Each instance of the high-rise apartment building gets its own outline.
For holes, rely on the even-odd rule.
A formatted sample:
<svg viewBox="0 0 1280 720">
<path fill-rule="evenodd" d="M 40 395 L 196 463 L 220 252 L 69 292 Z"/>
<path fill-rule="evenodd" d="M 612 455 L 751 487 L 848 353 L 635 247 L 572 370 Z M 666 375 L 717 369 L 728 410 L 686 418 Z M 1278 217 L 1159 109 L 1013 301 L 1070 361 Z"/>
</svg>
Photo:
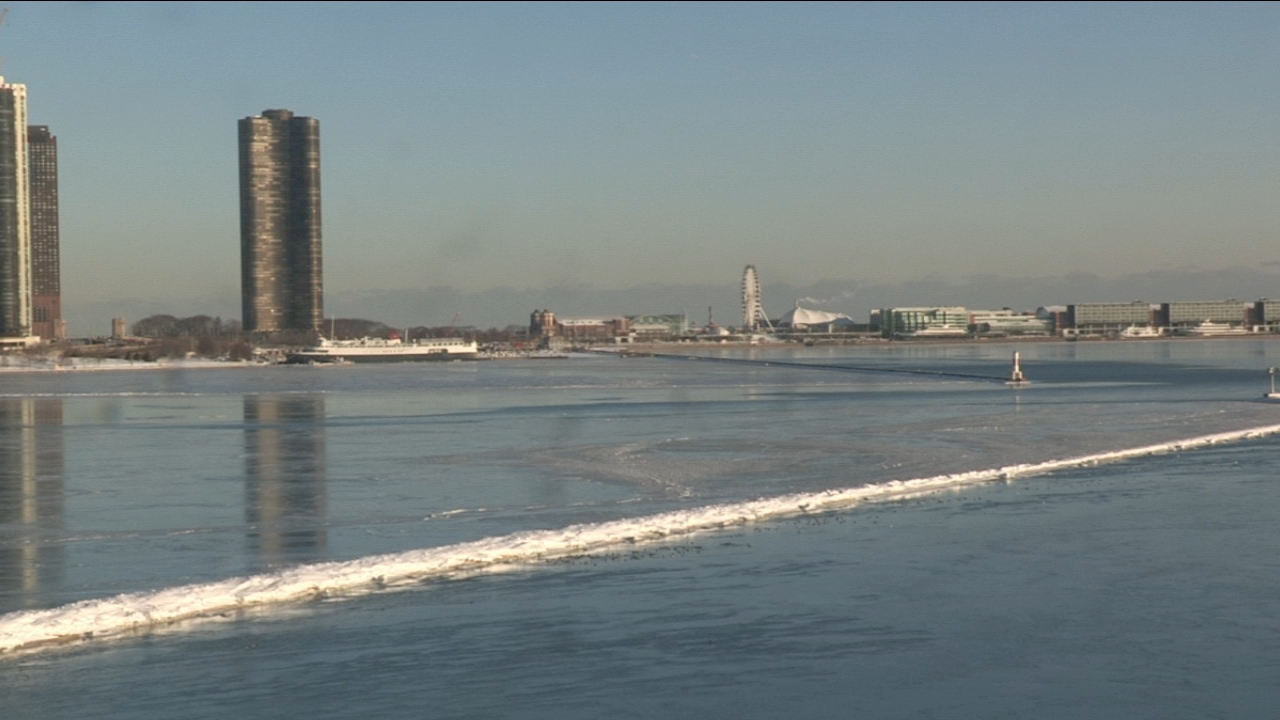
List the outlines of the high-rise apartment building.
<svg viewBox="0 0 1280 720">
<path fill-rule="evenodd" d="M 315 118 L 295 117 L 290 110 L 265 110 L 262 115 L 239 120 L 239 139 L 243 329 L 247 332 L 318 331 L 323 327 L 323 287 L 322 282 L 319 123 Z"/>
<path fill-rule="evenodd" d="M 0 76 L 0 338 L 28 338 L 32 336 L 30 221 L 28 196 L 27 119 L 27 93 L 25 85 L 8 83 Z"/>
<path fill-rule="evenodd" d="M 65 331 L 61 312 L 57 140 L 47 126 L 28 126 L 28 164 L 29 180 L 32 313 L 32 332 L 46 340 L 64 340 Z"/>
</svg>

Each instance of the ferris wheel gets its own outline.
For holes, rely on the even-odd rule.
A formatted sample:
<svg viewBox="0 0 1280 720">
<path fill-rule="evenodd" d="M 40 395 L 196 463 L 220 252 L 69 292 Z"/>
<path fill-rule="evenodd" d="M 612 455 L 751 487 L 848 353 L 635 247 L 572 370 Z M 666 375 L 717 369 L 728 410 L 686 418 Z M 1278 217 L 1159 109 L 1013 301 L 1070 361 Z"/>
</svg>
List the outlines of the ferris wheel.
<svg viewBox="0 0 1280 720">
<path fill-rule="evenodd" d="M 744 329 L 753 331 L 758 329 L 762 326 L 773 329 L 762 304 L 759 280 L 756 269 L 754 265 L 747 265 L 744 271 L 742 295 L 743 299 Z"/>
</svg>

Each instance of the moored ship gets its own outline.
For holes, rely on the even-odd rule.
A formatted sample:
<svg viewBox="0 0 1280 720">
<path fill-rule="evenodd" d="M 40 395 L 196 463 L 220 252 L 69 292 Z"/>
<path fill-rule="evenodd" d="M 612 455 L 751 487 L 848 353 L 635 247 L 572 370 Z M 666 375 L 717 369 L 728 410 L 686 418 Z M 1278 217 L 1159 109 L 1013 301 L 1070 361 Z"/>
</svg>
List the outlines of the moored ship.
<svg viewBox="0 0 1280 720">
<path fill-rule="evenodd" d="M 1132 325 L 1120 332 L 1119 337 L 1124 339 L 1153 338 L 1163 337 L 1164 333 L 1163 329 L 1150 326 Z"/>
<path fill-rule="evenodd" d="M 1183 334 L 1196 337 L 1211 337 L 1245 335 L 1249 332 L 1247 328 L 1226 323 L 1219 323 L 1206 319 L 1206 320 L 1192 327 L 1186 329 Z"/>
<path fill-rule="evenodd" d="M 458 338 L 428 338 L 405 342 L 394 334 L 389 338 L 363 338 L 351 340 L 330 340 L 322 337 L 316 346 L 286 352 L 286 362 L 295 364 L 316 363 L 360 363 L 464 360 L 476 359 L 478 355 L 478 343 Z"/>
</svg>

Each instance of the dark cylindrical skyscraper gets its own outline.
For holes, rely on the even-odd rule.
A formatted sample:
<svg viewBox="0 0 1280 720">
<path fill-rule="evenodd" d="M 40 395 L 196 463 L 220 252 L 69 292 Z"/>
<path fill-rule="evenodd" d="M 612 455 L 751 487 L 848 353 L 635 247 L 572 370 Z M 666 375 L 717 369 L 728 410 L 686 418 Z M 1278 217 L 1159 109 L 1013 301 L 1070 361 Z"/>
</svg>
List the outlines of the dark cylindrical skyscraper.
<svg viewBox="0 0 1280 720">
<path fill-rule="evenodd" d="M 314 118 L 296 117 L 289 110 L 267 110 L 260 116 L 239 120 L 243 329 L 247 332 L 319 331 L 323 323 L 323 285 L 322 281 L 319 122 Z"/>
</svg>

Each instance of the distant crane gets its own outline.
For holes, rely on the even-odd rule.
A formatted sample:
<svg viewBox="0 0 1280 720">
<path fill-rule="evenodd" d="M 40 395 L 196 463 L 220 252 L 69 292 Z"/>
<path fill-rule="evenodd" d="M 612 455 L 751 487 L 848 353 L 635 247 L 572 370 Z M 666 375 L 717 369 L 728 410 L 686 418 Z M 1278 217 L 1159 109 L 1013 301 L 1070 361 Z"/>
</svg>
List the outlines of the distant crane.
<svg viewBox="0 0 1280 720">
<path fill-rule="evenodd" d="M 460 311 L 455 313 L 451 319 L 447 328 L 449 335 L 453 336 L 456 332 L 456 325 L 461 315 Z"/>
</svg>

